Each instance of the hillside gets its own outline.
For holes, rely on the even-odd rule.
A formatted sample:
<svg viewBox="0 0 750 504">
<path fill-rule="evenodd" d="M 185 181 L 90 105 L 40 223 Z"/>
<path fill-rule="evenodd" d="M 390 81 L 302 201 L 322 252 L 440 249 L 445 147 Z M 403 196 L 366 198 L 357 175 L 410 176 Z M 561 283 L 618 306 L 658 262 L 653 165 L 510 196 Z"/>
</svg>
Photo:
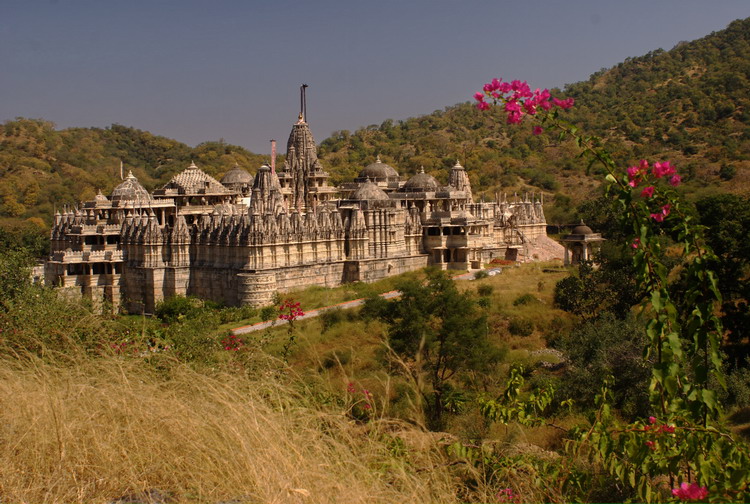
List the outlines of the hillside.
<svg viewBox="0 0 750 504">
<path fill-rule="evenodd" d="M 598 72 L 585 81 L 569 85 L 563 90 L 552 90 L 554 95 L 575 97 L 576 104 L 566 116 L 588 133 L 604 137 L 615 157 L 624 163 L 646 157 L 672 160 L 688 175 L 685 190 L 690 193 L 707 191 L 747 193 L 750 189 L 750 109 L 750 19 L 734 21 L 724 30 L 695 41 L 680 43 L 670 51 L 658 50 Z M 552 221 L 573 218 L 563 210 L 589 196 L 598 185 L 584 173 L 582 163 L 575 159 L 578 150 L 571 144 L 557 145 L 548 138 L 532 136 L 528 128 L 507 127 L 501 115 L 477 111 L 471 103 L 463 103 L 425 116 L 398 121 L 387 121 L 351 132 L 339 131 L 321 142 L 321 152 L 325 163 L 342 179 L 350 177 L 378 154 L 406 175 L 415 173 L 422 164 L 432 175 L 447 177 L 448 170 L 458 157 L 470 173 L 473 185 L 489 198 L 497 190 L 542 190 L 559 195 L 557 212 L 547 212 Z M 508 80 L 524 76 L 497 75 Z"/>
<path fill-rule="evenodd" d="M 623 62 L 552 94 L 574 97 L 577 103 L 566 115 L 585 131 L 605 138 L 611 150 L 624 165 L 640 158 L 671 159 L 685 176 L 684 192 L 693 197 L 716 192 L 750 193 L 750 19 L 733 21 L 726 29 L 692 42 L 682 42 L 669 51 L 659 50 Z M 407 178 L 421 167 L 444 182 L 457 158 L 466 167 L 478 197 L 492 198 L 496 191 L 544 191 L 548 196 L 547 215 L 549 223 L 564 224 L 575 221 L 577 205 L 596 194 L 599 184 L 576 158 L 578 150 L 570 143 L 558 144 L 545 135 L 533 136 L 528 128 L 508 127 L 497 113 L 481 113 L 470 103 L 462 103 L 420 117 L 388 121 L 353 131 L 338 131 L 321 142 L 319 154 L 334 183 L 350 180 L 378 154 Z M 117 183 L 121 159 L 150 190 L 162 183 L 193 160 L 211 175 L 221 175 L 236 162 L 252 172 L 267 158 L 221 142 L 206 142 L 193 149 L 180 142 L 129 127 L 55 129 L 52 123 L 42 120 L 19 119 L 5 123 L 0 130 L 0 218 L 17 220 L 34 219 L 38 224 L 49 223 L 55 205 L 70 204 L 92 197 L 99 188 L 107 191 Z M 502 75 L 507 80 L 524 76 Z M 475 90 L 467 88 L 467 98 Z"/>
<path fill-rule="evenodd" d="M 56 130 L 53 123 L 42 120 L 19 118 L 0 126 L 0 216 L 19 219 L 39 218 L 49 224 L 55 208 L 93 198 L 99 189 L 107 193 L 120 181 L 120 161 L 125 165 L 125 174 L 130 168 L 148 190 L 155 188 L 186 167 L 193 159 L 208 174 L 219 176 L 233 167 L 235 163 L 253 172 L 268 158 L 250 152 L 241 147 L 227 144 L 222 141 L 205 142 L 193 148 L 177 141 L 133 128 L 115 124 L 108 128 L 73 128 Z"/>
</svg>

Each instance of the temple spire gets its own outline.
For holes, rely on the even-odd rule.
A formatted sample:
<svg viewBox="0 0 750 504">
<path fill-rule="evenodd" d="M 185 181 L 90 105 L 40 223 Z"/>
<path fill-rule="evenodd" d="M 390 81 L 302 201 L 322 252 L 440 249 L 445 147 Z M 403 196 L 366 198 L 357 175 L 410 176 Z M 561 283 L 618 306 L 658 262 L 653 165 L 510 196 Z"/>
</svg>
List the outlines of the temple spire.
<svg viewBox="0 0 750 504">
<path fill-rule="evenodd" d="M 300 87 L 300 119 L 303 121 L 307 121 L 306 104 L 306 88 L 309 87 L 308 85 L 303 83 Z"/>
</svg>

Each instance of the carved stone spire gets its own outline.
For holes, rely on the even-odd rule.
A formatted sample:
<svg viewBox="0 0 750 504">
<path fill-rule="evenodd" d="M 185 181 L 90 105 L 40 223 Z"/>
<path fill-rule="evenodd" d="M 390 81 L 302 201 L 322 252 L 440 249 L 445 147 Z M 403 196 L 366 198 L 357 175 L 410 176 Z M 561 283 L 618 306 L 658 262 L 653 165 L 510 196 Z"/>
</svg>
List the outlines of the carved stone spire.
<svg viewBox="0 0 750 504">
<path fill-rule="evenodd" d="M 473 202 L 470 182 L 463 165 L 462 167 L 457 160 L 451 171 L 449 184 L 458 190 L 466 192 L 469 202 Z"/>
<path fill-rule="evenodd" d="M 291 206 L 301 211 L 312 206 L 312 199 L 310 193 L 309 178 L 315 171 L 322 171 L 317 156 L 317 149 L 313 136 L 301 113 L 298 122 L 294 124 L 287 143 L 287 157 L 285 163 L 285 170 L 291 175 L 292 183 Z"/>
</svg>

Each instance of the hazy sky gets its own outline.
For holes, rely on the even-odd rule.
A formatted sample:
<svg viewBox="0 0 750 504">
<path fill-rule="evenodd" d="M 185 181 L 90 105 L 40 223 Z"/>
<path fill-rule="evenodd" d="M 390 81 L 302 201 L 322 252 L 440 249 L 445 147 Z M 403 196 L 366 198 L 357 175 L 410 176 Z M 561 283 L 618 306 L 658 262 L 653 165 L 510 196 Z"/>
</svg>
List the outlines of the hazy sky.
<svg viewBox="0 0 750 504">
<path fill-rule="evenodd" d="M 494 0 L 299 0 L 194 1 L 188 0 L 60 0 L 56 1 L 0 0 L 0 122 L 19 116 L 49 119 L 61 127 L 124 124 L 193 144 L 221 138 L 260 153 L 268 152 L 271 137 L 285 142 L 299 109 L 299 84 L 308 83 L 308 119 L 318 142 L 334 131 L 420 115 L 467 100 L 491 77 L 528 80 L 533 87 L 557 87 L 587 78 L 592 72 L 658 48 L 670 49 L 679 41 L 696 39 L 723 28 L 734 19 L 750 16 L 750 0 Z"/>
</svg>

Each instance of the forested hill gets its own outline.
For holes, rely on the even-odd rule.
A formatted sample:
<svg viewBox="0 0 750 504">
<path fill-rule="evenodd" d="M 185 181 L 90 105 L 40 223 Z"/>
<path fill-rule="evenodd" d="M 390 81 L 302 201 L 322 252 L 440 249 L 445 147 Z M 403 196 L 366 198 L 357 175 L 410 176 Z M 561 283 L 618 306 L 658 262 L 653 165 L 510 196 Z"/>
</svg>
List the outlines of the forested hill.
<svg viewBox="0 0 750 504">
<path fill-rule="evenodd" d="M 120 182 L 120 161 L 125 165 L 125 175 L 130 168 L 146 188 L 152 189 L 164 183 L 176 173 L 183 170 L 194 160 L 203 170 L 218 177 L 233 167 L 235 163 L 254 173 L 259 165 L 268 160 L 268 156 L 256 155 L 241 147 L 227 144 L 222 141 L 206 142 L 193 148 L 174 140 L 129 127 L 114 125 L 108 128 L 75 128 L 56 130 L 53 123 L 43 120 L 17 119 L 0 126 L 0 215 L 6 225 L 13 219 L 39 218 L 49 224 L 55 204 L 59 209 L 63 204 L 73 204 L 93 198 L 100 188 L 106 195 Z"/>
<path fill-rule="evenodd" d="M 750 193 L 750 19 L 734 21 L 724 30 L 695 41 L 681 43 L 669 51 L 659 50 L 628 60 L 560 90 L 552 90 L 555 96 L 573 96 L 577 104 L 565 114 L 587 133 L 602 135 L 623 167 L 640 158 L 672 160 L 687 180 L 682 189 L 693 195 L 715 192 Z M 497 190 L 542 190 L 549 194 L 547 216 L 552 223 L 569 223 L 576 219 L 575 206 L 596 194 L 600 178 L 585 174 L 585 163 L 576 158 L 577 150 L 571 143 L 557 144 L 546 135 L 532 136 L 528 126 L 507 126 L 498 111 L 481 113 L 468 101 L 425 116 L 373 125 L 353 132 L 339 131 L 321 142 L 320 155 L 334 182 L 350 180 L 379 154 L 385 163 L 392 164 L 404 178 L 417 172 L 421 166 L 444 182 L 457 158 L 467 168 L 477 195 L 491 198 Z M 161 185 L 193 159 L 211 175 L 221 175 L 236 162 L 253 173 L 268 158 L 222 142 L 207 142 L 193 148 L 179 142 L 129 127 L 55 129 L 53 124 L 42 120 L 17 119 L 0 126 L 0 225 L 39 217 L 49 224 L 54 206 L 92 198 L 99 187 L 107 192 L 119 181 L 120 159 L 150 189 Z M 475 89 L 466 89 L 467 99 L 484 84 L 477 81 Z M 496 75 L 507 80 L 525 78 L 517 75 Z"/>
<path fill-rule="evenodd" d="M 750 19 L 732 22 L 726 29 L 692 42 L 682 42 L 669 51 L 657 50 L 596 73 L 587 80 L 553 91 L 553 95 L 574 97 L 577 105 L 565 114 L 587 132 L 605 137 L 616 158 L 625 163 L 641 158 L 670 159 L 688 176 L 685 190 L 689 192 L 733 191 L 747 193 L 750 188 L 750 83 Z M 459 159 L 469 171 L 473 185 L 489 195 L 501 187 L 510 191 L 532 187 L 559 194 L 557 209 L 547 216 L 564 221 L 573 217 L 570 207 L 594 192 L 597 183 L 585 174 L 585 165 L 575 158 L 576 148 L 571 145 L 556 145 L 543 135 L 534 138 L 529 127 L 507 126 L 499 113 L 478 112 L 471 103 L 463 103 L 425 116 L 399 121 L 388 121 L 352 132 L 341 131 L 324 140 L 321 149 L 325 164 L 342 179 L 350 177 L 378 155 L 405 175 L 415 173 L 422 164 L 427 171 L 445 180 L 450 167 Z M 483 82 L 477 82 L 476 89 L 467 89 L 467 98 L 482 87 Z M 496 75 L 507 80 L 524 78 L 517 75 Z"/>
</svg>

